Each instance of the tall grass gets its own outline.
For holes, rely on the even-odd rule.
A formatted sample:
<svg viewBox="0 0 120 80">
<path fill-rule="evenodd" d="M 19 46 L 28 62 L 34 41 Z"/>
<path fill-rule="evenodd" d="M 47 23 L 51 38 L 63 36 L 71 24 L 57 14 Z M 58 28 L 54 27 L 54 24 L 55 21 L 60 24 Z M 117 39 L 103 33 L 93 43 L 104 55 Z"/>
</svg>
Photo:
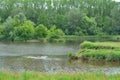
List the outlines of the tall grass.
<svg viewBox="0 0 120 80">
<path fill-rule="evenodd" d="M 83 50 L 79 52 L 79 57 L 80 55 L 81 59 L 85 60 L 94 61 L 107 61 L 116 62 L 120 61 L 120 51 L 118 50 L 112 50 L 104 49 L 96 50 L 87 49 Z"/>
<path fill-rule="evenodd" d="M 0 72 L 0 80 L 120 80 L 120 74 L 112 75 L 106 75 L 102 73 L 86 73 L 82 74 L 78 73 L 74 74 L 70 73 L 72 74 L 68 73 L 63 73 L 51 74 L 43 73 L 31 72 L 17 73 L 6 73 Z"/>
<path fill-rule="evenodd" d="M 119 62 L 120 60 L 120 45 L 119 47 L 120 43 L 120 42 L 93 42 L 95 43 L 92 42 L 86 41 L 84 42 L 80 45 L 81 49 L 78 53 L 77 56 L 78 56 L 82 59 L 84 60 L 97 61 L 113 61 L 111 62 L 115 61 L 113 62 Z"/>
<path fill-rule="evenodd" d="M 80 47 L 83 49 L 115 49 L 116 47 L 116 49 L 120 47 L 120 46 L 118 46 L 119 43 L 120 45 L 120 43 L 116 42 L 93 42 L 95 43 L 88 41 L 84 41 L 84 42 L 80 44 Z M 116 45 L 116 44 L 117 44 L 117 45 Z"/>
</svg>

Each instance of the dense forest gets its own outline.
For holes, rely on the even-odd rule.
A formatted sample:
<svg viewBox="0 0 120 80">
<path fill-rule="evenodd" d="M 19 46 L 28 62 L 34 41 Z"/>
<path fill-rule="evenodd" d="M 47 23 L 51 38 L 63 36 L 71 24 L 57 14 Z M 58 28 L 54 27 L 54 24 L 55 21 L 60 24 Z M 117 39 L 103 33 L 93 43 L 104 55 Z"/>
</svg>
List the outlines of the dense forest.
<svg viewBox="0 0 120 80">
<path fill-rule="evenodd" d="M 19 40 L 35 39 L 44 38 L 59 38 L 60 36 L 67 35 L 75 35 L 79 36 L 90 35 L 119 35 L 120 33 L 120 2 L 116 2 L 112 0 L 0 0 L 0 39 Z"/>
</svg>

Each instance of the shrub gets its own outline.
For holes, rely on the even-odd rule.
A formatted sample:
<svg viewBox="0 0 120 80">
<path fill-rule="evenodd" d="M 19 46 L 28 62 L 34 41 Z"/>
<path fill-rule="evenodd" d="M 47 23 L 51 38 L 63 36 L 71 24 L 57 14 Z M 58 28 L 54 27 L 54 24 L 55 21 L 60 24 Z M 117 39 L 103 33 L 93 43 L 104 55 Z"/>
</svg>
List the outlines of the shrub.
<svg viewBox="0 0 120 80">
<path fill-rule="evenodd" d="M 35 36 L 37 39 L 42 38 L 46 38 L 48 34 L 48 31 L 47 26 L 46 28 L 43 24 L 39 24 L 35 29 Z"/>
<path fill-rule="evenodd" d="M 34 35 L 35 30 L 34 32 L 34 28 L 33 24 L 34 26 L 33 22 L 29 21 L 25 21 L 23 25 L 19 26 L 15 29 L 15 35 L 16 33 L 15 38 L 16 40 L 20 40 L 18 39 L 22 40 L 21 39 L 25 40 L 32 39 Z M 16 38 L 16 37 L 17 37 L 18 38 Z"/>
<path fill-rule="evenodd" d="M 69 52 L 68 55 L 70 58 L 74 55 L 73 54 L 72 52 Z"/>
<path fill-rule="evenodd" d="M 64 37 L 64 33 L 61 29 L 57 29 L 56 26 L 52 26 L 48 32 L 48 37 L 50 41 L 54 40 L 55 39 L 61 39 L 62 37 L 63 35 Z"/>
</svg>

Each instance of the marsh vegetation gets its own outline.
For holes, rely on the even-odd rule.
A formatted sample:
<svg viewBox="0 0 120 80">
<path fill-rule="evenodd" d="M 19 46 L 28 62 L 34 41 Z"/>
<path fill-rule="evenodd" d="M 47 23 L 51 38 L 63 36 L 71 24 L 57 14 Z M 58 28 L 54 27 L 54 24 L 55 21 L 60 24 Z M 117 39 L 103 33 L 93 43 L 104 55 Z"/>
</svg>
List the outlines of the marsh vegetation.
<svg viewBox="0 0 120 80">
<path fill-rule="evenodd" d="M 77 55 L 80 57 L 82 58 L 80 59 L 95 61 L 112 61 L 119 62 L 120 60 L 120 45 L 119 47 L 120 42 L 92 42 L 86 41 L 80 44 L 81 49 L 78 53 Z"/>
</svg>

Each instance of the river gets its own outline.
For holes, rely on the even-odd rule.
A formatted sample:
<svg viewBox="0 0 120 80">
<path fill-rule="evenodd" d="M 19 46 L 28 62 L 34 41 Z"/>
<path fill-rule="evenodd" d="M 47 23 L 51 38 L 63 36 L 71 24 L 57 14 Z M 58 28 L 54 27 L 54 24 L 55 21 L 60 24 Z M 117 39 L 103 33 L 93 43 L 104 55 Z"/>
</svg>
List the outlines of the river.
<svg viewBox="0 0 120 80">
<path fill-rule="evenodd" d="M 64 72 L 71 73 L 76 73 L 93 72 L 103 72 L 109 74 L 113 74 L 120 73 L 120 63 L 114 63 L 98 62 L 94 62 L 80 61 L 70 61 L 68 57 L 68 53 L 71 52 L 76 53 L 79 49 L 79 44 L 77 43 L 37 43 L 13 42 L 0 42 L 0 71 L 20 72 L 29 71 L 45 72 L 50 73 Z"/>
</svg>

